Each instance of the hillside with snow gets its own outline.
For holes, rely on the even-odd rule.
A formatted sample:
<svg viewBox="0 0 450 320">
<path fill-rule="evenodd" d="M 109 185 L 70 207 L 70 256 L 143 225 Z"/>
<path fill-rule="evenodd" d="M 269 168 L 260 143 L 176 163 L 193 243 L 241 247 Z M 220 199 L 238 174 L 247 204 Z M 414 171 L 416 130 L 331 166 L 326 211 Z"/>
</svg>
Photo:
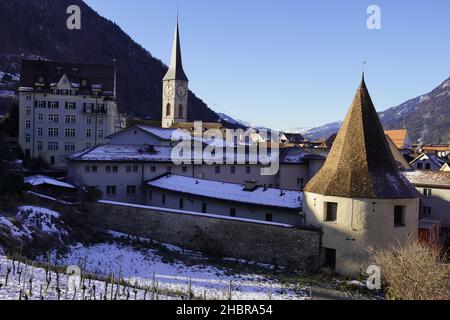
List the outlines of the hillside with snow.
<svg viewBox="0 0 450 320">
<path fill-rule="evenodd" d="M 24 257 L 14 258 L 5 256 L 7 249 L 0 248 L 0 300 L 42 300 L 75 300 L 112 298 L 107 284 L 114 276 L 118 289 L 114 289 L 112 299 L 156 299 L 155 294 L 160 299 L 241 299 L 245 300 L 292 299 L 309 299 L 311 290 L 309 286 L 292 281 L 281 282 L 276 275 L 283 272 L 282 268 L 234 259 L 212 259 L 199 253 L 186 250 L 167 244 L 155 242 L 149 239 L 138 238 L 110 231 L 108 240 L 90 244 L 74 243 L 70 241 L 71 227 L 64 222 L 60 213 L 46 208 L 33 206 L 20 206 L 15 215 L 7 216 L 0 213 L 0 244 L 13 244 L 19 247 L 34 241 L 55 241 L 54 250 L 50 255 L 43 253 L 34 260 L 26 261 Z M 69 266 L 76 266 L 86 275 L 82 285 L 75 291 L 70 289 L 69 278 L 65 272 Z"/>
</svg>

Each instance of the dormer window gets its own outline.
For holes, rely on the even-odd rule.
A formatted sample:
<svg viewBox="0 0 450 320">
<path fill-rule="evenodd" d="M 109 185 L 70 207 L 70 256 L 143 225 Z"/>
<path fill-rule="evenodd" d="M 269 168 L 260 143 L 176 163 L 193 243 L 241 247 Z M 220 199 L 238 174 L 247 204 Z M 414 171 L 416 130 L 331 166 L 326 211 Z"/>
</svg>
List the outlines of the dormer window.
<svg viewBox="0 0 450 320">
<path fill-rule="evenodd" d="M 82 86 L 85 86 L 83 87 L 87 86 L 87 81 L 88 80 L 84 79 L 82 81 Z"/>
<path fill-rule="evenodd" d="M 44 77 L 40 76 L 42 77 L 38 77 L 38 83 L 44 83 Z"/>
</svg>

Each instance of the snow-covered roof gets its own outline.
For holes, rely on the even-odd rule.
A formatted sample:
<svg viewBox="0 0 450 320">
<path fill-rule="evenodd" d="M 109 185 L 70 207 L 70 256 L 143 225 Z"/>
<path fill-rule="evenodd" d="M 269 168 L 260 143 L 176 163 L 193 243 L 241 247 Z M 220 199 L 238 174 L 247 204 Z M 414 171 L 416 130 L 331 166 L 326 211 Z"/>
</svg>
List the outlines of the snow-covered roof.
<svg viewBox="0 0 450 320">
<path fill-rule="evenodd" d="M 427 159 L 431 161 L 436 167 L 440 168 L 446 163 L 450 163 L 450 160 L 447 159 L 443 157 L 438 156 L 437 154 L 431 153 L 423 153 L 420 155 L 412 161 L 410 163 L 411 165 L 418 161 L 422 160 L 426 160 Z"/>
<path fill-rule="evenodd" d="M 173 133 L 178 130 L 181 132 L 185 132 L 182 130 L 177 129 L 161 128 L 148 126 L 140 125 L 136 125 L 137 128 L 139 128 L 144 131 L 152 134 L 156 136 L 162 140 L 171 141 Z"/>
<path fill-rule="evenodd" d="M 414 171 L 403 172 L 404 176 L 415 186 L 428 186 L 432 187 L 450 189 L 450 171 L 426 171 L 418 170 Z"/>
<path fill-rule="evenodd" d="M 186 160 L 188 162 L 197 159 L 203 160 L 206 163 L 216 163 L 217 158 L 211 159 L 207 159 L 208 155 L 201 152 L 192 152 L 191 159 L 186 158 L 182 155 L 172 155 L 173 146 L 153 145 L 118 145 L 108 144 L 106 145 L 102 145 L 68 155 L 66 159 L 70 161 L 109 162 L 173 162 L 176 160 Z M 240 160 L 239 164 L 246 164 L 256 159 L 250 159 L 249 153 L 241 154 L 235 151 L 235 157 Z M 275 154 L 260 158 L 261 161 L 276 157 L 276 154 Z M 223 156 L 222 163 L 226 163 L 226 154 L 224 151 Z"/>
<path fill-rule="evenodd" d="M 321 160 L 325 161 L 326 156 L 316 153 L 312 153 L 311 151 L 296 147 L 290 148 L 285 148 L 280 151 L 280 163 L 291 164 L 307 164 L 311 160 Z"/>
<path fill-rule="evenodd" d="M 281 189 L 258 187 L 251 191 L 244 191 L 244 185 L 201 179 L 169 174 L 157 179 L 147 182 L 148 186 L 171 191 L 184 193 L 192 195 L 206 197 L 221 200 L 237 202 L 258 205 L 284 208 L 295 209 L 301 209 L 303 200 L 303 193 L 296 191 L 287 191 Z"/>
<path fill-rule="evenodd" d="M 51 185 L 64 188 L 75 189 L 75 188 L 76 187 L 71 184 L 64 182 L 58 180 L 47 176 L 39 175 L 34 175 L 36 176 L 31 176 L 27 177 L 24 179 L 25 183 L 31 184 L 33 186 L 37 186 L 45 184 Z"/>
<path fill-rule="evenodd" d="M 167 162 L 171 161 L 171 152 L 172 148 L 169 146 L 151 146 L 129 145 L 101 145 L 93 148 L 75 153 L 67 156 L 67 160 L 72 161 L 91 161 L 124 162 L 132 162 L 136 161 L 145 162 Z"/>
</svg>

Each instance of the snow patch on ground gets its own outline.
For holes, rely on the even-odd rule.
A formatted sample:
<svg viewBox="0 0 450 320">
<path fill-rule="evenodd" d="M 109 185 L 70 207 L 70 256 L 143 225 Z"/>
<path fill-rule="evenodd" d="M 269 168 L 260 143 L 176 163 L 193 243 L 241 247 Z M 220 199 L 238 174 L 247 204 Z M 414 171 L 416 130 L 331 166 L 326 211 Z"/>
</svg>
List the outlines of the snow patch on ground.
<svg viewBox="0 0 450 320">
<path fill-rule="evenodd" d="M 111 284 L 103 281 L 93 280 L 84 282 L 85 290 L 81 290 L 82 286 L 78 286 L 78 290 L 71 284 L 80 283 L 79 278 L 70 278 L 64 274 L 59 275 L 59 284 L 57 281 L 57 276 L 55 272 L 48 272 L 51 276 L 47 278 L 45 269 L 21 263 L 20 266 L 16 260 L 13 266 L 13 261 L 0 254 L 0 282 L 2 286 L 0 289 L 0 300 L 58 300 L 58 290 L 60 300 L 94 300 L 105 299 L 110 300 L 111 294 Z M 113 293 L 117 300 L 148 300 L 152 299 L 165 300 L 169 300 L 174 298 L 164 295 L 159 295 L 140 289 L 134 291 L 134 288 L 122 286 L 118 287 L 115 283 Z M 8 277 L 8 283 L 6 283 L 6 277 Z M 46 281 L 50 278 L 50 282 Z"/>
<path fill-rule="evenodd" d="M 59 235 L 68 235 L 63 222 L 61 222 L 59 213 L 45 208 L 41 208 L 32 206 L 23 206 L 18 208 L 17 218 L 21 220 L 26 227 L 30 227 L 48 234 Z"/>
<path fill-rule="evenodd" d="M 69 265 L 80 265 L 85 260 L 87 270 L 94 273 L 104 275 L 114 274 L 127 280 L 131 283 L 137 283 L 142 286 L 151 286 L 156 280 L 159 288 L 175 291 L 188 292 L 190 288 L 197 297 L 202 297 L 206 295 L 207 299 L 228 299 L 231 284 L 232 299 L 256 300 L 279 299 L 309 299 L 310 288 L 292 285 L 285 285 L 257 274 L 232 272 L 234 271 L 201 263 L 201 259 L 197 258 L 195 262 L 186 263 L 178 260 L 168 261 L 158 254 L 157 249 L 138 248 L 113 242 L 115 243 L 103 243 L 90 246 L 77 245 L 69 247 L 68 254 L 63 257 L 54 255 L 58 265 L 64 266 Z M 190 253 L 179 248 L 174 249 L 178 252 L 182 251 L 186 256 Z"/>
<path fill-rule="evenodd" d="M 0 215 L 0 236 L 3 236 L 8 238 L 12 238 L 18 240 L 31 240 L 32 238 L 32 233 L 28 228 L 27 226 L 22 225 L 19 223 L 14 223 L 11 219 L 4 216 Z"/>
</svg>

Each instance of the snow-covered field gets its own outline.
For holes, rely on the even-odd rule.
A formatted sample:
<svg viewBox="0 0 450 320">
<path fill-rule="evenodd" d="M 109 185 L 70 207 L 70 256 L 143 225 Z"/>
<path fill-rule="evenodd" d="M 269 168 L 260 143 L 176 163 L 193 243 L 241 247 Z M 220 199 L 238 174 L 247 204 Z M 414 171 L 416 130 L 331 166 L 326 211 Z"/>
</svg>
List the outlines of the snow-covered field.
<svg viewBox="0 0 450 320">
<path fill-rule="evenodd" d="M 103 243 L 87 247 L 80 245 L 70 247 L 69 252 L 66 256 L 57 259 L 59 265 L 77 265 L 86 259 L 86 269 L 97 274 L 108 275 L 112 273 L 125 279 L 132 283 L 136 282 L 143 286 L 151 286 L 155 280 L 159 287 L 173 291 L 188 292 L 190 288 L 195 296 L 201 298 L 206 295 L 206 299 L 229 299 L 231 286 L 231 299 L 238 299 L 253 300 L 258 299 L 264 300 L 271 299 L 309 299 L 310 289 L 306 287 L 297 287 L 293 285 L 284 285 L 259 275 L 248 273 L 236 273 L 235 271 L 202 263 L 206 258 L 197 253 L 186 251 L 170 245 L 164 245 L 166 249 L 193 259 L 188 263 L 177 260 L 168 262 L 158 254 L 157 249 L 137 249 L 130 245 L 117 243 Z"/>
<path fill-rule="evenodd" d="M 0 300 L 98 300 L 111 299 L 111 284 L 103 281 L 91 280 L 84 280 L 84 286 L 79 277 L 70 277 L 64 274 L 59 274 L 59 280 L 56 272 L 48 272 L 43 268 L 38 268 L 28 264 L 19 263 L 0 255 Z M 152 291 L 139 290 L 121 285 L 115 284 L 112 291 L 113 299 L 120 300 L 147 300 L 154 299 L 167 300 L 173 298 L 163 295 L 155 295 Z"/>
<path fill-rule="evenodd" d="M 126 299 L 129 291 L 133 300 L 136 293 L 136 299 L 153 299 L 155 292 L 159 293 L 159 299 L 184 299 L 188 298 L 203 299 L 242 299 L 246 300 L 291 299 L 309 299 L 311 288 L 293 284 L 285 284 L 263 275 L 273 271 L 273 266 L 229 259 L 214 262 L 201 254 L 189 251 L 167 244 L 154 242 L 148 239 L 136 238 L 110 231 L 111 237 L 109 241 L 88 246 L 80 244 L 66 247 L 63 254 L 56 252 L 51 253 L 51 265 L 60 267 L 63 271 L 69 266 L 77 266 L 93 275 L 94 279 L 105 279 L 114 275 L 114 279 L 120 279 L 140 289 L 135 292 L 131 289 L 121 289 L 122 295 L 118 294 L 117 299 Z M 58 290 L 60 299 L 93 299 L 94 293 L 97 299 L 102 298 L 100 292 L 105 292 L 105 283 L 101 281 L 91 281 L 85 284 L 85 292 L 71 292 L 67 286 L 68 277 L 62 272 L 57 283 L 57 275 L 53 272 L 50 280 L 43 268 L 33 268 L 31 263 L 18 267 L 13 265 L 12 261 L 7 259 L 0 247 L 0 299 L 58 299 Z M 48 209 L 31 206 L 18 207 L 15 217 L 0 216 L 0 236 L 4 239 L 12 239 L 24 243 L 45 235 L 60 239 L 58 243 L 64 243 L 64 239 L 70 236 L 71 229 L 60 218 L 60 213 Z M 48 259 L 46 255 L 37 260 L 45 264 Z"/>
</svg>

